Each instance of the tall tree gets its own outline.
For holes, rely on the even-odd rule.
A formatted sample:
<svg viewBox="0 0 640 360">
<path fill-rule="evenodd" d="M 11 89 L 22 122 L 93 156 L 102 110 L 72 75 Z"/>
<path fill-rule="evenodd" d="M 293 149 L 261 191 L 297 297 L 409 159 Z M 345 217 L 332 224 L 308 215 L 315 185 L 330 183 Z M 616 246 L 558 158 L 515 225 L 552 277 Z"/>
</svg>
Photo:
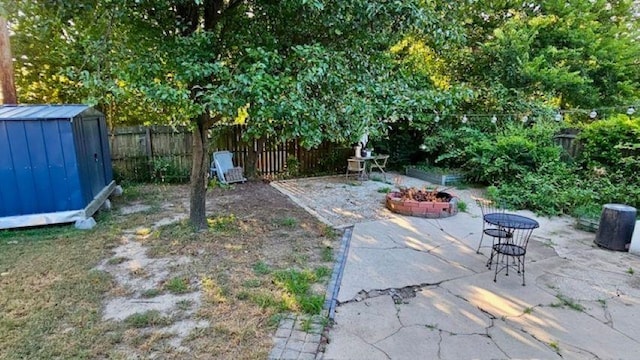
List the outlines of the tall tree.
<svg viewBox="0 0 640 360">
<path fill-rule="evenodd" d="M 21 96 L 34 101 L 89 101 L 104 110 L 113 122 L 142 121 L 179 123 L 191 126 L 194 132 L 191 204 L 191 221 L 198 228 L 206 227 L 204 195 L 207 140 L 206 131 L 215 122 L 234 122 L 240 109 L 247 112 L 248 136 L 254 139 L 268 135 L 283 140 L 297 137 L 305 147 L 314 147 L 326 140 L 346 143 L 356 141 L 366 131 L 372 134 L 384 132 L 389 124 L 381 120 L 418 117 L 433 106 L 453 106 L 466 96 L 463 92 L 438 89 L 403 70 L 404 65 L 388 54 L 389 47 L 409 34 L 430 39 L 433 43 L 444 44 L 456 35 L 442 19 L 447 12 L 419 0 L 400 2 L 289 0 L 276 2 L 265 0 L 184 0 L 173 2 L 157 0 L 127 1 L 35 2 L 19 1 L 14 14 L 20 66 L 19 86 L 25 89 Z"/>
<path fill-rule="evenodd" d="M 640 66 L 640 29 L 638 15 L 633 12 L 633 0 L 600 1 L 578 0 L 561 1 L 557 0 L 547 0 L 535 3 L 516 1 L 482 2 L 468 4 L 464 7 L 469 44 L 454 54 L 454 77 L 459 81 L 473 82 L 480 95 L 478 105 L 496 106 L 498 111 L 511 110 L 509 106 L 515 105 L 524 111 L 529 107 L 536 107 L 535 103 L 564 108 L 592 108 L 622 105 L 640 97 L 640 72 L 635 70 Z"/>
<path fill-rule="evenodd" d="M 3 104 L 16 104 L 17 100 L 13 68 L 13 62 L 12 60 L 9 33 L 6 19 L 2 13 L 0 13 L 0 80 L 3 99 Z"/>
</svg>

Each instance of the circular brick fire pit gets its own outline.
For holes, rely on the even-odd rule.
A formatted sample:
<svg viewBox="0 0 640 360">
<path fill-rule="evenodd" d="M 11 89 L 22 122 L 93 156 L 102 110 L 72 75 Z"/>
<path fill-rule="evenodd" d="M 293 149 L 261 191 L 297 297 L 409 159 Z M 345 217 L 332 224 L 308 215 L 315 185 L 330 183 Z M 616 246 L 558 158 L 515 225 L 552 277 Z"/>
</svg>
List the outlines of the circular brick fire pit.
<svg viewBox="0 0 640 360">
<path fill-rule="evenodd" d="M 445 192 L 436 192 L 432 192 L 434 199 L 427 201 L 420 201 L 413 199 L 407 197 L 406 193 L 396 192 L 391 192 L 386 195 L 386 207 L 393 212 L 404 215 L 429 218 L 443 218 L 452 216 L 457 214 L 458 210 L 457 205 L 457 198 Z M 419 193 L 423 190 L 412 190 Z M 415 198 L 421 199 L 421 196 L 416 196 Z"/>
</svg>

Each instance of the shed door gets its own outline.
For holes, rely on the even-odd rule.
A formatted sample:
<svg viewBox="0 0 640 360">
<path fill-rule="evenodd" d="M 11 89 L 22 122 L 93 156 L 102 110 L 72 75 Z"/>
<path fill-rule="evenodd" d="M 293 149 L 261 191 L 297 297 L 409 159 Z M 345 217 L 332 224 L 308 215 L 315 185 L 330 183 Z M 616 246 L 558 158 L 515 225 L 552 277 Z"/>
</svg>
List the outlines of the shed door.
<svg viewBox="0 0 640 360">
<path fill-rule="evenodd" d="M 87 168 L 88 170 L 89 186 L 91 190 L 91 194 L 94 198 L 105 186 L 104 158 L 102 150 L 102 137 L 100 133 L 99 118 L 93 117 L 83 119 L 83 131 L 86 153 Z"/>
</svg>

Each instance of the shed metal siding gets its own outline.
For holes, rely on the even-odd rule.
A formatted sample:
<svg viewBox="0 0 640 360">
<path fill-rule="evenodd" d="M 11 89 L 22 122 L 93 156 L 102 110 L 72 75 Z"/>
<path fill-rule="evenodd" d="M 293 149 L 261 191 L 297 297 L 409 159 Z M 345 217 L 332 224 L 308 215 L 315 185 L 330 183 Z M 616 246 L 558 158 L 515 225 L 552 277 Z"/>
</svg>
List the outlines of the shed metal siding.
<svg viewBox="0 0 640 360">
<path fill-rule="evenodd" d="M 51 189 L 55 189 L 52 193 L 53 207 L 54 211 L 63 211 L 79 204 L 80 199 L 76 199 L 76 205 L 73 204 L 70 192 L 70 183 L 68 173 L 68 169 L 65 165 L 65 143 L 63 143 L 61 133 L 65 131 L 70 132 L 70 128 L 67 122 L 62 120 L 55 121 L 42 121 L 43 134 L 49 134 L 49 136 L 45 136 L 45 151 L 47 155 L 48 163 L 48 184 Z"/>
<path fill-rule="evenodd" d="M 10 136 L 9 134 L 8 123 L 0 121 L 0 197 L 2 201 L 0 204 L 0 216 L 7 216 L 14 213 L 15 211 L 14 207 L 20 203 L 19 195 L 17 191 L 17 184 L 13 162 L 13 156 L 9 140 Z"/>
<path fill-rule="evenodd" d="M 100 114 L 98 111 L 86 105 L 33 105 L 31 106 L 3 106 L 0 110 L 0 120 L 20 121 L 27 120 L 56 119 L 70 119 L 84 112 L 91 114 Z"/>
<path fill-rule="evenodd" d="M 101 113 L 85 105 L 43 105 L 39 106 L 0 106 L 0 217 L 20 215 L 25 215 L 83 209 L 113 180 L 104 117 Z"/>
<path fill-rule="evenodd" d="M 84 131 L 84 119 L 77 118 L 71 122 L 75 136 L 74 137 L 74 141 L 77 151 L 77 158 L 78 172 L 80 180 L 82 198 L 90 200 L 94 197 L 91 191 L 91 180 L 92 174 L 90 173 L 88 151 L 86 145 L 86 137 Z"/>
<path fill-rule="evenodd" d="M 76 151 L 73 142 L 73 136 L 68 120 L 44 120 L 42 121 L 14 122 L 0 122 L 5 129 L 6 139 L 0 146 L 0 152 L 10 156 L 0 156 L 2 162 L 1 183 L 0 191 L 3 204 L 0 216 L 21 215 L 61 211 L 82 208 L 87 204 L 78 189 L 80 185 L 77 169 Z"/>
<path fill-rule="evenodd" d="M 13 156 L 13 162 L 14 174 L 17 188 L 7 190 L 12 191 L 17 191 L 19 202 L 12 204 L 8 205 L 13 207 L 12 212 L 22 215 L 35 212 L 31 210 L 37 201 L 35 185 L 31 171 L 32 164 L 30 160 L 29 147 L 24 122 L 9 122 L 7 125 L 10 142 L 10 152 Z"/>
</svg>

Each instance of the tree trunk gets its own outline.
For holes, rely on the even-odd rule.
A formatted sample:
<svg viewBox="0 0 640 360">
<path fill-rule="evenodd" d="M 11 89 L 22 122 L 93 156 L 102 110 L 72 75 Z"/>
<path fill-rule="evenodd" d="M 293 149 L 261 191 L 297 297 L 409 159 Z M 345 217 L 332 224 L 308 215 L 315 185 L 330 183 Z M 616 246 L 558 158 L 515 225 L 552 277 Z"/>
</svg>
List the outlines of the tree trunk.
<svg viewBox="0 0 640 360">
<path fill-rule="evenodd" d="M 204 112 L 195 122 L 196 125 L 193 133 L 192 164 L 191 174 L 190 215 L 190 222 L 197 231 L 207 229 L 206 206 L 206 186 L 205 182 L 208 166 L 207 144 L 208 146 L 207 130 L 213 124 L 208 112 Z"/>
<path fill-rule="evenodd" d="M 0 15 L 0 80 L 3 100 L 3 104 L 17 104 L 17 99 L 13 69 L 9 35 L 6 19 Z"/>
</svg>

